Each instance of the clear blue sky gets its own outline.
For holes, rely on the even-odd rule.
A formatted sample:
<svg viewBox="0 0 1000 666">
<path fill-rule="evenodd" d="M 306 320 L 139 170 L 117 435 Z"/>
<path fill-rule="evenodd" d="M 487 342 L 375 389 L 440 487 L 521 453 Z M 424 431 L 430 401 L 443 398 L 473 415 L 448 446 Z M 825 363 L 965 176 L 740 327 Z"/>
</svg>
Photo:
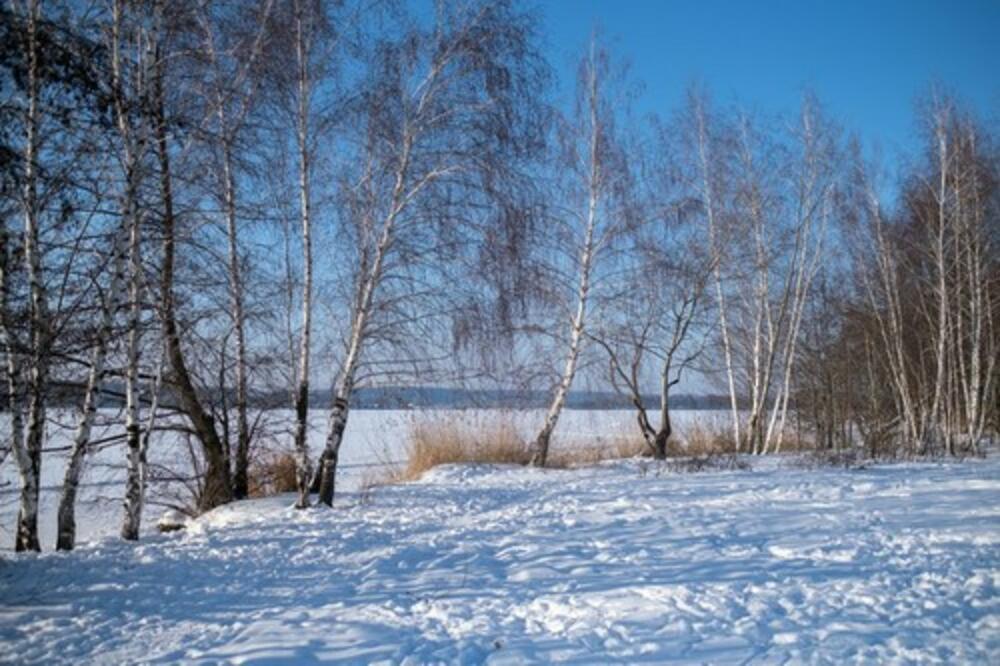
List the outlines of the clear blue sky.
<svg viewBox="0 0 1000 666">
<path fill-rule="evenodd" d="M 764 112 L 794 111 L 803 90 L 811 89 L 846 130 L 858 131 L 867 144 L 877 140 L 888 154 L 914 148 L 914 101 L 935 81 L 945 85 L 989 121 L 1000 121 L 1000 0 L 868 0 L 730 0 L 540 0 L 550 61 L 560 75 L 564 93 L 573 80 L 574 64 L 594 25 L 599 25 L 616 53 L 630 62 L 632 75 L 646 86 L 636 110 L 668 113 L 677 107 L 689 82 L 705 83 L 717 103 L 734 102 Z"/>
</svg>

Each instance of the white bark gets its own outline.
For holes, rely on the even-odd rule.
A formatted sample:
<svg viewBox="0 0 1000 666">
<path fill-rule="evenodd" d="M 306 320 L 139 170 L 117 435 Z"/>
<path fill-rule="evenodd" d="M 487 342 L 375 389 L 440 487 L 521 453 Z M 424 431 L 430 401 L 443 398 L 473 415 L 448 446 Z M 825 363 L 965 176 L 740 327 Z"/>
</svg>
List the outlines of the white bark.
<svg viewBox="0 0 1000 666">
<path fill-rule="evenodd" d="M 90 441 L 91 430 L 96 416 L 104 377 L 104 369 L 119 299 L 119 292 L 124 271 L 124 232 L 118 229 L 114 237 L 111 266 L 111 276 L 102 307 L 102 319 L 90 358 L 90 369 L 85 389 L 83 402 L 77 418 L 77 429 L 72 443 L 62 486 L 62 492 L 57 517 L 57 535 L 56 548 L 61 551 L 74 549 L 76 531 L 75 512 L 77 492 Z"/>
<path fill-rule="evenodd" d="M 137 215 L 133 214 L 130 221 L 129 234 L 129 308 L 126 356 L 126 391 L 125 422 L 127 457 L 127 472 L 124 502 L 124 516 L 121 535 L 125 540 L 138 540 L 142 503 L 145 490 L 145 463 L 142 453 L 142 440 L 140 419 L 139 352 L 141 337 L 141 270 L 141 246 L 140 223 Z"/>
<path fill-rule="evenodd" d="M 299 496 L 296 507 L 301 508 L 309 506 L 310 467 L 307 438 L 309 402 L 313 275 L 311 202 L 311 189 L 310 176 L 312 151 L 310 147 L 309 104 L 311 89 L 308 60 L 308 47 L 301 4 L 296 3 L 296 50 L 298 70 L 297 91 L 296 139 L 298 152 L 299 192 L 303 259 L 303 279 L 301 299 L 301 323 L 294 403 L 296 418 L 294 437 L 294 445 L 296 457 L 296 474 Z M 343 417 L 346 428 L 346 413 Z"/>
<path fill-rule="evenodd" d="M 741 446 L 740 421 L 732 345 L 728 316 L 726 295 L 723 286 L 723 252 L 720 244 L 714 181 L 711 168 L 713 158 L 708 131 L 706 114 L 703 101 L 698 98 L 695 110 L 698 135 L 697 139 L 700 168 L 702 196 L 706 211 L 710 248 L 712 255 L 713 277 L 725 366 L 727 385 L 730 401 L 731 421 L 735 450 L 739 453 Z"/>
<path fill-rule="evenodd" d="M 565 365 L 559 382 L 556 387 L 542 426 L 533 442 L 531 464 L 544 468 L 547 461 L 551 437 L 556 427 L 577 370 L 579 358 L 587 326 L 587 313 L 595 251 L 595 237 L 598 220 L 598 206 L 602 191 L 603 174 L 600 159 L 599 148 L 603 128 L 598 114 L 599 96 L 599 86 L 596 57 L 596 39 L 592 39 L 590 44 L 586 96 L 589 126 L 586 182 L 587 198 L 586 211 L 582 217 L 584 222 L 582 232 L 575 314 L 571 321 Z"/>
<path fill-rule="evenodd" d="M 15 437 L 13 445 L 21 479 L 21 491 L 15 547 L 17 551 L 40 550 L 37 529 L 37 519 L 40 472 L 45 423 L 49 357 L 47 348 L 50 341 L 47 296 L 41 257 L 36 163 L 39 137 L 39 61 L 37 31 L 40 18 L 40 1 L 30 0 L 26 6 L 27 72 L 24 159 L 24 181 L 22 205 L 24 216 L 24 258 L 30 295 L 29 334 L 27 430 L 23 439 Z"/>
</svg>

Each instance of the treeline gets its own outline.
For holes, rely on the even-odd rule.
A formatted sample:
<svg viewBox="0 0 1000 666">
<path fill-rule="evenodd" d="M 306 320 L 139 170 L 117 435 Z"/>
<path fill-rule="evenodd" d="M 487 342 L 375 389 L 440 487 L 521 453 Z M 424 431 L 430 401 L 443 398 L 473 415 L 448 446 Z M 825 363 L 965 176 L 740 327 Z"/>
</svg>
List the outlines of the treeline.
<svg viewBox="0 0 1000 666">
<path fill-rule="evenodd" d="M 778 452 L 791 437 L 830 447 L 866 446 L 875 455 L 975 452 L 1000 423 L 997 363 L 1000 354 L 997 155 L 993 131 L 944 95 L 931 94 L 919 114 L 926 149 L 890 180 L 808 95 L 794 118 L 772 118 L 712 106 L 706 92 L 692 88 L 683 107 L 652 120 L 633 117 L 634 83 L 595 33 L 581 55 L 573 101 L 555 105 L 552 72 L 539 51 L 538 17 L 514 0 L 463 0 L 429 3 L 278 0 L 240 2 L 15 0 L 0 13 L 0 341 L 8 418 L 0 456 L 16 463 L 21 486 L 15 548 L 36 551 L 40 467 L 58 397 L 75 390 L 78 402 L 59 511 L 58 548 L 74 547 L 76 496 L 102 394 L 118 398 L 127 470 L 122 537 L 138 539 L 151 447 L 181 436 L 197 451 L 196 509 L 202 511 L 248 495 L 251 458 L 267 435 L 296 454 L 298 505 L 332 504 L 342 435 L 362 387 L 439 384 L 548 392 L 547 409 L 530 447 L 534 464 L 545 465 L 562 409 L 582 374 L 629 400 L 651 453 L 662 458 L 670 447 L 672 392 L 684 376 L 701 376 L 726 392 L 733 449 L 750 453 Z M 294 413 L 294 425 L 283 435 L 260 429 L 251 397 L 278 391 Z M 319 458 L 309 456 L 308 419 L 314 380 L 330 388 L 326 434 Z"/>
</svg>

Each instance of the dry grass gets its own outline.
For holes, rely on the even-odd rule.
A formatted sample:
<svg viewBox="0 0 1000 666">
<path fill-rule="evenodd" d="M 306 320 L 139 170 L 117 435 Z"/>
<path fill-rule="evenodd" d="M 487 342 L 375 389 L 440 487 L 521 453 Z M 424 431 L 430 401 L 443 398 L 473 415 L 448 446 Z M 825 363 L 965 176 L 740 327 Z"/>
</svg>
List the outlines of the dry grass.
<svg viewBox="0 0 1000 666">
<path fill-rule="evenodd" d="M 248 472 L 249 497 L 264 497 L 287 492 L 293 492 L 297 490 L 296 472 L 296 461 L 294 455 L 289 452 L 278 452 L 266 454 L 252 464 Z"/>
<path fill-rule="evenodd" d="M 530 461 L 530 451 L 511 423 L 502 422 L 483 428 L 473 428 L 453 418 L 435 422 L 414 424 L 410 430 L 407 448 L 408 461 L 405 467 L 399 471 L 397 481 L 414 480 L 433 467 L 445 464 L 468 463 L 525 464 Z"/>
<path fill-rule="evenodd" d="M 555 468 L 567 468 L 597 464 L 602 461 L 651 456 L 652 452 L 642 438 L 637 436 L 633 438 L 624 438 L 616 439 L 613 444 L 595 446 L 570 443 L 565 443 L 557 449 L 550 451 L 548 466 Z"/>
<path fill-rule="evenodd" d="M 700 418 L 681 427 L 680 446 L 668 446 L 668 455 L 690 457 L 698 457 L 728 455 L 736 454 L 736 446 L 728 425 L 716 419 L 706 419 Z"/>
<path fill-rule="evenodd" d="M 530 445 L 520 434 L 511 420 L 505 420 L 479 427 L 474 427 L 452 418 L 429 423 L 414 424 L 411 428 L 407 447 L 408 461 L 404 468 L 390 471 L 379 483 L 414 480 L 437 465 L 466 463 L 508 464 L 527 465 L 531 457 Z M 640 438 L 622 438 L 612 444 L 597 446 L 576 444 L 564 441 L 550 450 L 547 468 L 565 468 L 594 464 L 606 460 L 648 455 L 648 448 Z"/>
</svg>

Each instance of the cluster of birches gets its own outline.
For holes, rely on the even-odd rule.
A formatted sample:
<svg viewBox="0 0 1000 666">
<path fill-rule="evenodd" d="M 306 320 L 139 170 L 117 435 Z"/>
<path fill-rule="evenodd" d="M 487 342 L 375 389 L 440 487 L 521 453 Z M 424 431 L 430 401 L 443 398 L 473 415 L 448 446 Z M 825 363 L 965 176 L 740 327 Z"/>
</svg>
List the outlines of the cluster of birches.
<svg viewBox="0 0 1000 666">
<path fill-rule="evenodd" d="M 38 504 L 42 455 L 58 448 L 66 464 L 58 514 L 58 548 L 74 547 L 76 494 L 88 455 L 112 445 L 125 452 L 124 539 L 136 539 L 152 471 L 148 453 L 160 444 L 191 452 L 190 463 L 172 478 L 191 490 L 193 512 L 247 496 L 253 451 L 273 443 L 295 454 L 299 507 L 332 503 L 340 446 L 358 387 L 408 383 L 550 389 L 550 403 L 527 446 L 536 465 L 545 465 L 552 435 L 574 380 L 603 381 L 634 403 L 640 435 L 658 458 L 671 448 L 670 391 L 687 375 L 727 395 L 726 437 L 732 450 L 757 455 L 795 446 L 864 448 L 870 456 L 978 453 L 1000 427 L 1000 201 L 995 133 L 939 90 L 917 105 L 922 147 L 889 177 L 874 155 L 836 125 L 810 95 L 795 114 L 780 119 L 714 105 L 697 87 L 659 118 L 638 118 L 629 111 L 637 89 L 596 33 L 585 43 L 567 102 L 541 52 L 537 17 L 515 0 L 451 0 L 417 3 L 305 0 L 188 1 L 184 0 L 13 0 L 0 11 L 0 337 L 5 416 L 0 461 L 20 470 L 16 548 L 38 549 Z M 324 446 L 309 456 L 309 407 L 327 412 Z M 284 407 L 295 415 L 287 430 L 266 427 L 268 407 Z M 310 379 L 333 390 L 321 405 L 310 405 Z"/>
</svg>

